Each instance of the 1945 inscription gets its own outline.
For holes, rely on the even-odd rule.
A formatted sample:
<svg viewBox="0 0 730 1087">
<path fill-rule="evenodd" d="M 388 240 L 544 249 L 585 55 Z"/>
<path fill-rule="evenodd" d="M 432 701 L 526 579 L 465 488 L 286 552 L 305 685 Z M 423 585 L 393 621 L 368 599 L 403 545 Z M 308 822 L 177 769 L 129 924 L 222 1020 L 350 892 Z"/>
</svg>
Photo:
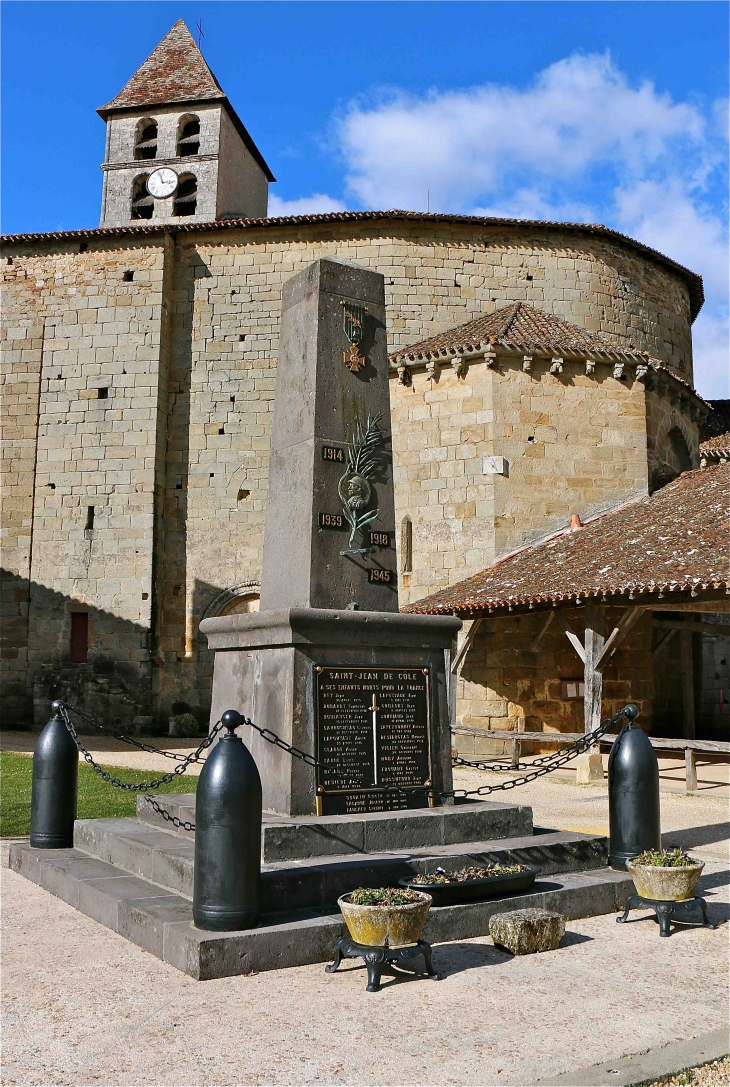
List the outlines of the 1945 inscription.
<svg viewBox="0 0 730 1087">
<path fill-rule="evenodd" d="M 317 759 L 328 767 L 317 769 L 317 814 L 342 814 L 424 807 L 429 805 L 428 792 L 383 791 L 383 786 L 427 786 L 431 785 L 428 668 L 345 668 L 316 666 Z"/>
</svg>

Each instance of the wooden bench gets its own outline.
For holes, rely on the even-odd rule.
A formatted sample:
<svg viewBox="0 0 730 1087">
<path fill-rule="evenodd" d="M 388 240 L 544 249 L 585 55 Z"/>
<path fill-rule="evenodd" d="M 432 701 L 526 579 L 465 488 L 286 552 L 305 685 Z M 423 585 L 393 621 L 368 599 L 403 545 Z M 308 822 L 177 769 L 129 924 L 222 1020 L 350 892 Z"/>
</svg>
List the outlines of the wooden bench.
<svg viewBox="0 0 730 1087">
<path fill-rule="evenodd" d="M 516 768 L 520 760 L 521 743 L 535 741 L 559 746 L 571 743 L 583 738 L 583 733 L 527 732 L 514 733 L 497 730 L 481 730 L 458 726 L 451 730 L 454 734 L 501 740 L 511 744 L 511 765 Z M 658 750 L 685 751 L 685 772 L 687 793 L 697 791 L 696 752 L 708 752 L 730 757 L 730 742 L 704 740 L 648 737 L 653 747 Z M 610 746 L 615 742 L 616 735 L 605 735 L 599 742 Z"/>
</svg>

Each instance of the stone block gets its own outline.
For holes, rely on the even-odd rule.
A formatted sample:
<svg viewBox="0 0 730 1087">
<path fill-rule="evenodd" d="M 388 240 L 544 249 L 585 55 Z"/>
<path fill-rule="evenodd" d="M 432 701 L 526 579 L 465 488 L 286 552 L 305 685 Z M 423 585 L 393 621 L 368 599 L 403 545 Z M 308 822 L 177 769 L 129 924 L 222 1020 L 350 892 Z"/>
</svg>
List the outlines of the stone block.
<svg viewBox="0 0 730 1087">
<path fill-rule="evenodd" d="M 489 932 L 495 944 L 517 955 L 529 954 L 557 949 L 565 931 L 565 920 L 562 915 L 545 909 L 527 908 L 499 914 L 489 920 Z"/>
</svg>

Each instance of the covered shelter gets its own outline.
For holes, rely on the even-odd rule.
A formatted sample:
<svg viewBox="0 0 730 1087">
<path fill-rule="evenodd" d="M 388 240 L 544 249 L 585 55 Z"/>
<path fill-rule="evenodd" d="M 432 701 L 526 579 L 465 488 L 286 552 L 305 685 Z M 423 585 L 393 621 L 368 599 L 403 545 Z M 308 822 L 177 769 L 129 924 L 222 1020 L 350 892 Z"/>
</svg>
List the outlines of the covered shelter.
<svg viewBox="0 0 730 1087">
<path fill-rule="evenodd" d="M 565 529 L 515 550 L 482 572 L 409 605 L 408 611 L 430 614 L 454 614 L 467 621 L 452 662 L 456 707 L 456 746 L 461 754 L 504 753 L 506 745 L 494 735 L 584 732 L 596 728 L 601 719 L 630 700 L 640 705 L 642 726 L 655 737 L 727 741 L 730 737 L 730 632 L 728 571 L 730 526 L 727 458 L 712 455 L 701 468 L 686 472 L 651 495 L 635 499 L 582 525 L 577 515 Z"/>
</svg>

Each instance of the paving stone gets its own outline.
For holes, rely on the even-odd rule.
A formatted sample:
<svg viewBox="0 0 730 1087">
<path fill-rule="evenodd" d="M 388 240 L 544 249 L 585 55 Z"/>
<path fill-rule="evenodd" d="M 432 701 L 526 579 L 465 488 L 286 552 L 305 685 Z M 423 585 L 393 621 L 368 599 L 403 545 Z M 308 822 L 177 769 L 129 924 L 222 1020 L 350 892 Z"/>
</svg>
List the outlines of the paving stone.
<svg viewBox="0 0 730 1087">
<path fill-rule="evenodd" d="M 565 932 L 565 919 L 561 914 L 545 909 L 531 907 L 497 914 L 490 919 L 489 932 L 495 944 L 502 947 L 516 955 L 529 954 L 557 949 Z"/>
</svg>

